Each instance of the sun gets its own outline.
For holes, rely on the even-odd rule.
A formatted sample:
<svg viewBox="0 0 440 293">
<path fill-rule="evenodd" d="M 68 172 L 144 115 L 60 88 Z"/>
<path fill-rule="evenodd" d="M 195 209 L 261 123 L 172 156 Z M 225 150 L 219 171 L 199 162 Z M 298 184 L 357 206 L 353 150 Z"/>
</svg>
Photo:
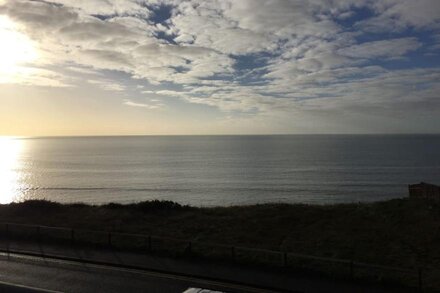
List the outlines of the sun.
<svg viewBox="0 0 440 293">
<path fill-rule="evenodd" d="M 29 37 L 19 31 L 18 27 L 12 20 L 5 16 L 0 15 L 0 41 L 1 39 L 0 48 L 0 83 L 7 83 L 14 82 L 23 76 L 19 76 L 28 72 L 26 65 L 36 60 L 38 56 L 34 43 Z"/>
</svg>

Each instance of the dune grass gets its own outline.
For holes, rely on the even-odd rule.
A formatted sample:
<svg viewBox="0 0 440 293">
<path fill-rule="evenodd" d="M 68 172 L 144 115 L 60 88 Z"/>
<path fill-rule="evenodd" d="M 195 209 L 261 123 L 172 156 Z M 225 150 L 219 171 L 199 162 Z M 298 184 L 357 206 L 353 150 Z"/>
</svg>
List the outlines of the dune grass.
<svg viewBox="0 0 440 293">
<path fill-rule="evenodd" d="M 440 203 L 406 199 L 397 199 L 384 202 L 329 205 L 280 204 L 266 204 L 246 206 L 202 208 L 184 206 L 168 201 L 151 201 L 125 205 L 112 203 L 98 206 L 82 204 L 62 204 L 53 202 L 36 200 L 0 205 L 0 221 L 55 226 L 61 226 L 82 229 L 137 233 L 183 239 L 198 242 L 205 242 L 247 247 L 286 251 L 320 256 L 356 260 L 354 261 L 401 267 L 440 267 Z"/>
</svg>

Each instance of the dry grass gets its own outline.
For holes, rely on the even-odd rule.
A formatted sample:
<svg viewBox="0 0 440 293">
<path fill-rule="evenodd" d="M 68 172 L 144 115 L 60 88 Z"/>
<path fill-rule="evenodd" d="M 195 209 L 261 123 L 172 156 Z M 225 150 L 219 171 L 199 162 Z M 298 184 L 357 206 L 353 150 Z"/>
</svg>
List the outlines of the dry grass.
<svg viewBox="0 0 440 293">
<path fill-rule="evenodd" d="M 45 201 L 30 201 L 0 206 L 0 221 L 68 227 L 83 229 L 137 233 L 238 246 L 295 252 L 320 256 L 349 259 L 353 257 L 356 261 L 402 267 L 428 266 L 436 268 L 440 268 L 440 202 L 415 201 L 407 199 L 397 199 L 389 201 L 375 203 L 328 205 L 322 206 L 295 204 L 267 204 L 248 206 L 205 208 L 194 208 L 167 201 L 154 201 L 128 205 L 112 204 L 93 206 L 82 204 L 70 204 L 66 205 Z"/>
</svg>

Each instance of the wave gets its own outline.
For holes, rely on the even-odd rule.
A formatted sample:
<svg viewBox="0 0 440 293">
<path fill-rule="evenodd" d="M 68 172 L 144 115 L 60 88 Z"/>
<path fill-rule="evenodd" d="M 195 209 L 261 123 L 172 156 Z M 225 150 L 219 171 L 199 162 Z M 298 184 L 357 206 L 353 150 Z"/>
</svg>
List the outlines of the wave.
<svg viewBox="0 0 440 293">
<path fill-rule="evenodd" d="M 52 191 L 50 190 L 57 191 L 111 191 L 189 191 L 192 189 L 186 189 L 164 188 L 133 188 L 113 187 L 31 187 L 27 188 L 23 188 L 19 190 L 26 191 L 36 191 L 40 190 L 45 191 L 43 190 Z"/>
</svg>

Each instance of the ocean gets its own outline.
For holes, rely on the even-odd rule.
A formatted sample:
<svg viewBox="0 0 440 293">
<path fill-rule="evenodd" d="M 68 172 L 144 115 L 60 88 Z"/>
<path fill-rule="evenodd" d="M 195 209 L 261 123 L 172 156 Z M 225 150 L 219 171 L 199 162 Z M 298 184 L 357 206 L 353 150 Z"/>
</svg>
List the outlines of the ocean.
<svg viewBox="0 0 440 293">
<path fill-rule="evenodd" d="M 218 206 L 245 205 L 270 202 L 323 204 L 378 201 L 408 196 L 407 185 L 423 181 L 435 184 L 440 184 L 440 135 L 274 135 L 270 136 L 143 136 L 121 137 L 8 138 L 0 139 L 0 203 L 30 199 L 44 199 L 62 202 L 80 202 L 98 204 L 111 202 L 128 203 L 156 199 L 174 201 L 195 206 Z"/>
</svg>

